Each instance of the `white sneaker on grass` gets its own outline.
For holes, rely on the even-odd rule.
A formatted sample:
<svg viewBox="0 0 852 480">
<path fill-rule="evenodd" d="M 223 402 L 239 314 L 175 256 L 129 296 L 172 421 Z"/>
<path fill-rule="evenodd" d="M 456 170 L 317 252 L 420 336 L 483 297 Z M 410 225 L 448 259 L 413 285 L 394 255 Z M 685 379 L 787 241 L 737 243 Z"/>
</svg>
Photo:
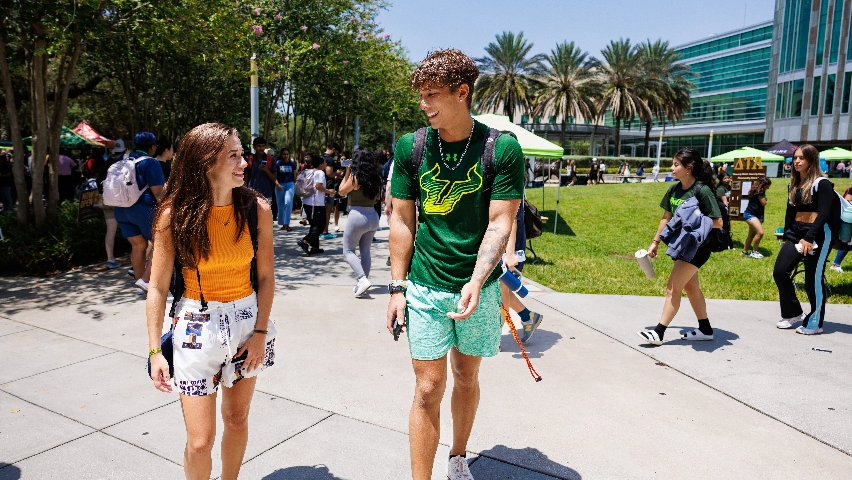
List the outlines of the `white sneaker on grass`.
<svg viewBox="0 0 852 480">
<path fill-rule="evenodd" d="M 475 480 L 470 471 L 465 457 L 455 456 L 449 459 L 447 478 L 450 480 Z"/>
<path fill-rule="evenodd" d="M 843 270 L 841 266 L 836 264 L 832 264 L 830 267 L 830 270 L 840 273 L 843 273 Z"/>
<path fill-rule="evenodd" d="M 796 317 L 790 318 L 783 318 L 778 322 L 776 323 L 776 327 L 780 329 L 790 329 L 795 327 L 795 324 L 799 323 L 803 321 L 805 315 L 804 313 Z"/>
<path fill-rule="evenodd" d="M 362 276 L 364 277 L 359 278 L 358 283 L 356 284 L 355 297 L 359 297 L 365 293 L 372 285 L 366 276 Z"/>
<path fill-rule="evenodd" d="M 764 255 L 763 255 L 757 251 L 753 251 L 747 256 L 750 258 L 756 259 L 760 259 L 764 258 Z"/>
</svg>

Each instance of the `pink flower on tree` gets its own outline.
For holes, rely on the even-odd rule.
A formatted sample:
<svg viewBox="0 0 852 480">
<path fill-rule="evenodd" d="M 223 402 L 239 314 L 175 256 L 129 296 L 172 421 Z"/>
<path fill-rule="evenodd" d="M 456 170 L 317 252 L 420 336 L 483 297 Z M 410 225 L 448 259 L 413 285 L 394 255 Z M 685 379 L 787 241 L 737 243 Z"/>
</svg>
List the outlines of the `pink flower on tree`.
<svg viewBox="0 0 852 480">
<path fill-rule="evenodd" d="M 299 28 L 304 32 L 306 32 L 308 28 L 308 27 L 303 25 Z"/>
<path fill-rule="evenodd" d="M 291 59 L 290 58 L 289 56 L 285 56 L 284 59 L 285 62 L 287 62 Z"/>
<path fill-rule="evenodd" d="M 342 61 L 343 65 L 348 65 L 349 62 L 346 60 L 344 60 Z"/>
<path fill-rule="evenodd" d="M 316 43 L 313 43 L 312 47 L 314 50 L 318 50 L 320 47 L 320 45 Z"/>
<path fill-rule="evenodd" d="M 387 33 L 383 35 L 384 40 L 385 39 L 389 39 L 390 38 L 390 34 Z"/>
<path fill-rule="evenodd" d="M 254 11 L 255 15 L 257 16 L 261 15 L 261 8 L 257 7 L 259 8 L 255 8 Z"/>
<path fill-rule="evenodd" d="M 252 29 L 255 35 L 261 35 L 263 32 L 263 27 L 260 25 L 254 25 L 253 24 Z"/>
<path fill-rule="evenodd" d="M 348 85 L 349 84 L 348 80 L 346 80 L 342 83 L 344 83 L 344 85 Z"/>
<path fill-rule="evenodd" d="M 336 50 L 335 52 L 336 54 L 340 54 L 340 50 Z"/>
<path fill-rule="evenodd" d="M 279 21 L 282 20 L 283 17 L 282 16 L 279 12 L 277 15 L 276 13 L 275 20 Z"/>
</svg>

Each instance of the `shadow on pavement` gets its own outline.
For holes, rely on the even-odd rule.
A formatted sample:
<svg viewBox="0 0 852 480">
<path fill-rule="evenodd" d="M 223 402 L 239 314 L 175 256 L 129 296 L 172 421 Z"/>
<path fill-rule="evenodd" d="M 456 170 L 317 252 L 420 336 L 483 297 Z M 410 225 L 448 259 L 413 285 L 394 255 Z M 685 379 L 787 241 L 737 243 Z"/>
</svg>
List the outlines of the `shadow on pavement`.
<svg viewBox="0 0 852 480">
<path fill-rule="evenodd" d="M 347 480 L 333 475 L 325 465 L 316 465 L 314 466 L 302 466 L 290 467 L 277 470 L 262 478 L 262 480 Z"/>
<path fill-rule="evenodd" d="M 825 321 L 824 320 L 823 325 L 824 334 L 841 333 L 848 334 L 852 334 L 852 325 Z"/>
<path fill-rule="evenodd" d="M 10 464 L 0 462 L 0 480 L 17 480 L 21 478 L 21 470 L 17 466 Z"/>
<path fill-rule="evenodd" d="M 717 328 L 713 328 L 713 333 L 714 339 L 711 341 L 692 341 L 680 340 L 680 338 L 673 339 L 667 342 L 673 345 L 690 346 L 696 351 L 707 352 L 712 352 L 719 348 L 732 345 L 732 341 L 739 339 L 738 335 L 732 332 Z M 679 336 L 687 334 L 698 327 L 673 327 L 680 328 Z"/>
<path fill-rule="evenodd" d="M 498 445 L 488 450 L 480 452 L 478 456 L 489 458 L 500 462 L 507 463 L 523 468 L 565 480 L 581 480 L 582 477 L 579 472 L 569 467 L 557 463 L 549 459 L 548 456 L 536 448 L 528 447 L 521 449 L 511 448 L 504 445 Z M 508 478 L 513 479 L 517 477 L 486 477 L 493 480 Z M 474 466 L 480 462 L 476 462 Z M 474 469 L 473 473 L 477 473 Z"/>
<path fill-rule="evenodd" d="M 535 332 L 533 337 L 524 346 L 530 359 L 541 358 L 543 353 L 551 348 L 563 338 L 560 334 L 538 328 Z M 512 353 L 514 358 L 523 359 L 519 346 L 510 333 L 501 337 L 501 351 Z M 523 332 L 519 332 L 519 337 Z"/>
</svg>

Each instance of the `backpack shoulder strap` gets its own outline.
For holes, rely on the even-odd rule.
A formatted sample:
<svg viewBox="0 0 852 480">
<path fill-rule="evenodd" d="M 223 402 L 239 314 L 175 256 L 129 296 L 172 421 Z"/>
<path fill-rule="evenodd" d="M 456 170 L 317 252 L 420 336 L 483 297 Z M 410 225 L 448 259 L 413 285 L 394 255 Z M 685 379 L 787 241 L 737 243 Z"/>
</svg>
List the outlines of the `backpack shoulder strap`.
<svg viewBox="0 0 852 480">
<path fill-rule="evenodd" d="M 481 163 L 484 176 L 483 195 L 487 202 L 490 202 L 494 181 L 496 177 L 495 158 L 495 149 L 497 141 L 501 134 L 499 130 L 489 127 L 488 134 L 483 147 L 483 151 L 481 157 Z"/>
<path fill-rule="evenodd" d="M 183 295 L 185 288 L 182 270 L 182 265 L 177 255 L 175 257 L 174 266 L 169 289 L 172 294 L 173 298 L 169 314 L 169 318 L 174 318 L 176 313 L 176 307 Z"/>
<path fill-rule="evenodd" d="M 250 272 L 250 281 L 255 292 L 258 291 L 257 257 L 258 243 L 258 226 L 257 203 L 256 197 L 249 205 L 247 220 L 249 232 L 251 237 L 251 241 L 253 249 L 253 255 Z"/>
</svg>

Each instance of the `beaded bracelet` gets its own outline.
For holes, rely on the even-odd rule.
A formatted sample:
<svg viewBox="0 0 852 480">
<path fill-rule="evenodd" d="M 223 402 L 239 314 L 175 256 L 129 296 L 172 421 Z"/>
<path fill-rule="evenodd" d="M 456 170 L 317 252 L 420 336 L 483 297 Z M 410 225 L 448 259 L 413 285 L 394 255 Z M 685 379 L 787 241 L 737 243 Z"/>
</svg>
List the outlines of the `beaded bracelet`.
<svg viewBox="0 0 852 480">
<path fill-rule="evenodd" d="M 153 356 L 155 354 L 163 352 L 161 348 L 155 348 L 157 349 L 153 349 L 148 352 L 149 357 Z"/>
</svg>

